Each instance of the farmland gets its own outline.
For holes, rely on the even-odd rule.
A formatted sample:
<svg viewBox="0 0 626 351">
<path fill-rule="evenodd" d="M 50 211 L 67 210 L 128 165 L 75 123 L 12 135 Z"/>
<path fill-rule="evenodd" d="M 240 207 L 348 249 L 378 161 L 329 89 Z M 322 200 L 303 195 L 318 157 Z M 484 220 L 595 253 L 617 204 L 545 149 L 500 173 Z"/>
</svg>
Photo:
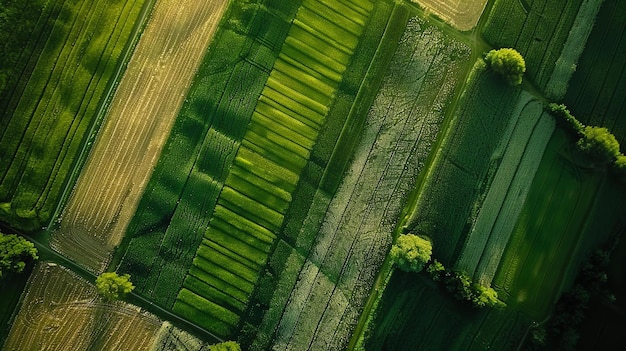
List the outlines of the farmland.
<svg viewBox="0 0 626 351">
<path fill-rule="evenodd" d="M 119 1 L 113 4 L 105 0 L 95 1 L 49 1 L 49 7 L 43 10 L 41 20 L 46 22 L 37 27 L 42 33 L 31 37 L 36 42 L 27 44 L 20 61 L 26 63 L 22 70 L 23 78 L 3 95 L 1 110 L 3 118 L 0 122 L 0 153 L 2 160 L 0 168 L 0 218 L 24 229 L 32 230 L 47 226 L 62 196 L 66 184 L 71 181 L 71 172 L 91 132 L 92 126 L 100 121 L 99 110 L 123 57 L 124 48 L 131 45 L 136 26 L 140 25 L 140 14 L 145 1 Z"/>
<path fill-rule="evenodd" d="M 473 0 L 446 1 L 426 0 L 410 0 L 413 2 L 417 3 L 421 6 L 424 7 L 427 14 L 432 11 L 436 15 L 455 28 L 461 31 L 468 31 L 474 29 L 478 22 L 487 4 L 487 0 L 481 0 L 477 1 Z"/>
<path fill-rule="evenodd" d="M 626 190 L 622 154 L 610 165 L 583 148 L 573 122 L 555 113 L 552 102 L 564 102 L 583 123 L 608 127 L 623 140 L 622 100 L 625 6 L 615 0 L 230 0 L 116 0 L 112 2 L 73 0 L 34 0 L 18 10 L 0 7 L 0 37 L 22 18 L 0 58 L 0 160 L 7 161 L 0 176 L 0 224 L 34 242 L 42 261 L 11 281 L 2 279 L 14 248 L 2 249 L 0 312 L 2 349 L 69 349 L 206 350 L 216 341 L 236 340 L 243 350 L 479 350 L 548 349 L 580 341 L 583 348 L 602 337 L 605 345 L 621 323 L 619 313 L 601 317 L 624 306 L 609 291 L 617 286 L 617 298 L 623 297 L 623 239 Z M 406 264 L 390 251 L 401 233 L 421 235 L 432 243 L 432 255 L 422 272 L 405 272 Z M 136 288 L 120 302 L 101 298 L 91 282 L 103 271 L 129 274 Z M 509 79 L 508 65 L 485 53 L 501 47 L 513 47 L 522 53 L 511 70 L 527 67 L 521 82 Z M 607 272 L 586 260 L 592 251 Z M 571 317 L 561 310 L 574 299 Z M 14 38 L 24 38 L 23 50 Z"/>
<path fill-rule="evenodd" d="M 281 318 L 276 327 L 274 349 L 316 349 L 337 350 L 345 348 L 377 271 L 383 260 L 407 196 L 415 178 L 426 158 L 437 135 L 437 130 L 432 127 L 440 124 L 446 107 L 450 102 L 458 77 L 464 75 L 470 51 L 467 47 L 445 36 L 435 28 L 419 20 L 411 19 L 396 51 L 379 92 L 367 117 L 364 130 L 343 182 L 333 197 L 322 191 L 315 198 L 301 236 L 313 235 L 315 240 L 299 237 L 299 241 L 313 244 L 306 255 L 301 258 L 302 266 Z M 407 69 L 415 74 L 403 75 L 398 73 Z M 457 59 L 454 65 L 450 61 L 451 56 Z"/>
<path fill-rule="evenodd" d="M 101 130 L 64 211 L 59 230 L 52 236 L 52 247 L 95 272 L 102 272 L 109 262 L 111 250 L 119 244 L 168 135 L 188 88 L 216 28 L 221 14 L 226 6 L 226 1 L 213 1 L 210 6 L 197 1 L 184 7 L 177 1 L 162 1 L 157 4 L 116 92 Z"/>
<path fill-rule="evenodd" d="M 623 19 L 626 14 L 626 7 L 623 1 L 605 0 L 598 15 L 598 20 L 591 33 L 589 39 L 570 83 L 570 87 L 564 100 L 574 114 L 585 124 L 603 126 L 609 128 L 622 145 L 626 144 L 626 120 L 622 118 L 624 107 L 623 94 L 617 93 L 624 91 L 624 79 L 626 59 L 626 52 L 624 48 L 624 34 Z"/>
<path fill-rule="evenodd" d="M 563 285 L 571 281 L 575 270 L 570 267 L 579 263 L 579 257 L 588 253 L 590 247 L 596 247 L 608 238 L 620 210 L 619 204 L 621 193 L 608 191 L 606 174 L 601 171 L 580 167 L 579 158 L 568 144 L 563 132 L 559 131 L 549 143 L 530 190 L 493 281 L 494 287 L 498 290 L 503 301 L 512 306 L 522 306 L 525 313 L 537 320 L 544 318 L 549 312 L 551 305 L 556 299 Z"/>
<path fill-rule="evenodd" d="M 200 67 L 174 125 L 172 131 L 127 232 L 129 243 L 119 268 L 134 276 L 138 291 L 158 303 L 171 308 L 199 246 L 235 155 L 272 66 L 279 53 L 279 48 L 289 29 L 289 23 L 294 15 L 298 4 L 290 3 L 268 8 L 277 12 L 276 16 L 260 13 L 250 23 L 250 28 L 259 28 L 267 37 L 254 37 L 248 32 L 241 33 L 229 26 L 220 27 Z M 252 239 L 248 243 L 269 251 L 270 245 Z"/>
<path fill-rule="evenodd" d="M 479 195 L 484 198 L 474 222 L 467 236 L 466 243 L 455 265 L 459 269 L 468 273 L 483 284 L 490 285 L 516 221 L 510 220 L 518 217 L 524 204 L 537 169 L 542 159 L 545 148 L 551 137 L 555 127 L 554 119 L 544 110 L 542 105 L 529 94 L 522 93 L 512 114 L 511 122 L 515 124 L 509 138 L 502 138 L 503 145 L 491 157 L 500 161 L 488 190 Z"/>
<path fill-rule="evenodd" d="M 63 267 L 40 262 L 35 268 L 30 278 L 20 310 L 2 350 L 88 350 L 92 349 L 107 350 L 131 349 L 136 350 L 149 350 L 153 338 L 161 323 L 157 318 L 142 311 L 137 307 L 121 302 L 106 302 L 98 297 L 95 287 Z"/>
<path fill-rule="evenodd" d="M 461 305 L 448 294 L 427 278 L 423 276 L 416 277 L 406 273 L 395 271 L 389 283 L 390 288 L 386 289 L 380 304 L 380 310 L 375 319 L 376 328 L 371 332 L 364 350 L 439 350 L 443 349 L 460 350 L 508 350 L 516 348 L 515 341 L 521 338 L 529 322 L 528 318 L 518 312 L 496 309 L 477 311 Z"/>
<path fill-rule="evenodd" d="M 514 47 L 525 57 L 528 76 L 553 99 L 560 99 L 565 93 L 567 83 L 575 69 L 578 58 L 585 43 L 596 14 L 602 1 L 563 0 L 555 1 L 541 0 L 537 1 L 497 0 L 482 33 L 494 47 Z"/>
<path fill-rule="evenodd" d="M 284 217 L 300 175 L 309 158 L 310 151 L 325 121 L 327 112 L 361 34 L 373 4 L 366 0 L 343 3 L 321 3 L 305 0 L 296 14 L 283 46 L 260 96 L 225 182 L 198 251 L 173 307 L 174 311 L 223 336 L 231 334 L 237 325 L 269 254 L 269 249 L 282 225 Z M 351 11 L 350 20 L 342 15 L 341 11 Z"/>
</svg>

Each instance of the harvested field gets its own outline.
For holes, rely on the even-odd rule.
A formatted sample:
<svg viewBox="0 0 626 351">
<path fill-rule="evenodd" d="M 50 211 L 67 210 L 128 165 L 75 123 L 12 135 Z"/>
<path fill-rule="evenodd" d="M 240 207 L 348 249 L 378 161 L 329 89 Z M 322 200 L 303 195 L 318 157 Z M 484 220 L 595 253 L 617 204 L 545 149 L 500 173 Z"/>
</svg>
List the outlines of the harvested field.
<svg viewBox="0 0 626 351">
<path fill-rule="evenodd" d="M 626 17 L 626 2 L 617 0 L 605 0 L 601 8 L 595 25 L 591 33 L 584 51 L 579 61 L 564 100 L 574 115 L 582 122 L 588 125 L 594 125 L 606 127 L 615 135 L 621 145 L 626 145 L 626 119 L 624 113 L 626 106 L 623 92 L 626 91 L 626 28 L 623 24 Z"/>
<path fill-rule="evenodd" d="M 489 286 L 493 277 L 518 217 L 521 211 L 548 142 L 555 127 L 554 119 L 543 108 L 542 104 L 527 93 L 522 93 L 513 112 L 512 120 L 517 121 L 510 138 L 504 138 L 500 150 L 492 158 L 500 159 L 497 170 L 481 205 L 476 219 L 467 237 L 465 245 L 460 254 L 455 268 L 465 272 L 485 286 Z"/>
<path fill-rule="evenodd" d="M 426 13 L 433 13 L 455 28 L 461 31 L 470 31 L 476 26 L 484 10 L 488 0 L 410 0 L 425 8 Z"/>
<path fill-rule="evenodd" d="M 54 264 L 40 263 L 35 268 L 27 286 L 27 291 L 18 314 L 2 350 L 122 350 L 149 350 L 155 335 L 161 326 L 160 320 L 134 306 L 121 302 L 105 302 L 98 296 L 95 287 L 65 268 Z"/>
<path fill-rule="evenodd" d="M 60 228 L 52 237 L 52 247 L 93 272 L 101 272 L 107 266 L 111 252 L 121 241 L 127 226 L 135 211 L 141 195 L 155 165 L 189 87 L 225 8 L 228 1 L 181 1 L 165 0 L 157 4 L 116 92 L 107 115 L 107 119 L 99 134 L 92 151 L 63 213 Z"/>
<path fill-rule="evenodd" d="M 74 181 L 72 172 L 92 131 L 92 127 L 101 120 L 99 109 L 107 96 L 121 62 L 125 46 L 131 45 L 145 0 L 117 1 L 113 4 L 110 0 L 68 1 L 48 1 L 40 19 L 43 23 L 37 24 L 38 32 L 29 37 L 19 60 L 22 67 L 21 75 L 12 90 L 2 96 L 0 131 L 0 219 L 25 230 L 39 230 L 49 224 L 68 183 Z"/>
<path fill-rule="evenodd" d="M 343 182 L 332 198 L 322 192 L 315 198 L 301 235 L 315 238 L 290 295 L 276 329 L 274 350 L 340 350 L 344 349 L 392 240 L 391 235 L 395 228 L 408 195 L 436 137 L 446 109 L 451 101 L 458 77 L 463 76 L 468 66 L 470 51 L 466 46 L 446 36 L 436 28 L 418 19 L 412 19 L 409 24 L 394 56 L 381 88 L 367 117 L 365 129 Z M 310 240 L 302 237 L 303 243 Z"/>
</svg>

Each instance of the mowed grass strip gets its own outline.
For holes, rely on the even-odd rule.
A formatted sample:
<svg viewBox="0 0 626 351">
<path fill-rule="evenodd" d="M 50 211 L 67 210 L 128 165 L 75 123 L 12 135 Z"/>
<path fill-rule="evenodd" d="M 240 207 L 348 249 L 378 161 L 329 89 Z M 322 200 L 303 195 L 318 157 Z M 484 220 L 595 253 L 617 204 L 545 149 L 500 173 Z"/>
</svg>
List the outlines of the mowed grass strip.
<svg viewBox="0 0 626 351">
<path fill-rule="evenodd" d="M 3 158 L 0 173 L 0 218 L 17 227 L 30 230 L 46 225 L 51 218 L 63 192 L 64 187 L 70 179 L 72 168 L 76 163 L 93 125 L 99 118 L 98 109 L 120 62 L 123 49 L 129 41 L 145 1 L 119 1 L 113 4 L 104 0 L 94 1 L 71 1 L 50 3 L 51 6 L 62 6 L 50 20 L 53 24 L 47 34 L 42 34 L 42 40 L 46 40 L 40 54 L 44 59 L 37 60 L 25 86 L 12 96 L 11 105 L 15 108 L 4 117 L 0 133 L 0 153 Z"/>
<path fill-rule="evenodd" d="M 306 0 L 307 5 L 299 8 L 288 35 L 263 90 L 221 192 L 203 241 L 196 254 L 193 265 L 195 269 L 219 276 L 221 281 L 250 294 L 261 273 L 275 239 L 282 225 L 294 191 L 316 141 L 345 70 L 356 47 L 368 14 L 366 10 L 352 20 L 340 14 L 346 3 L 341 1 L 336 9 L 331 3 L 323 4 Z M 201 298 L 219 305 L 221 297 L 211 298 L 211 290 L 202 288 L 198 281 L 194 281 L 194 289 L 202 294 Z M 180 300 L 183 306 L 199 299 L 182 289 L 178 296 L 175 308 Z M 202 312 L 213 317 L 217 312 L 209 308 L 192 314 L 185 310 L 193 321 L 201 324 Z M 363 10 L 362 4 L 372 7 L 370 2 L 354 1 L 353 7 Z M 252 246 L 248 260 L 246 252 Z"/>
</svg>

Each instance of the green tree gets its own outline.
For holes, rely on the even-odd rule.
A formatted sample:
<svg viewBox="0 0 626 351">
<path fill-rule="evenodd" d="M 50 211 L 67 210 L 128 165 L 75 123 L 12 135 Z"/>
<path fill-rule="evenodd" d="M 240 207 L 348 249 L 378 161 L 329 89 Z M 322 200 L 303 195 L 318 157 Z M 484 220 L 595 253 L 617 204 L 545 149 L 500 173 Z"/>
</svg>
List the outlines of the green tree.
<svg viewBox="0 0 626 351">
<path fill-rule="evenodd" d="M 209 346 L 209 350 L 212 351 L 241 351 L 241 347 L 240 346 L 237 342 L 233 341 L 228 341 L 220 343 Z"/>
<path fill-rule="evenodd" d="M 0 280 L 2 280 L 8 275 L 12 273 L 21 273 L 29 261 L 38 259 L 37 250 L 32 242 L 29 241 L 20 236 L 13 234 L 4 234 L 0 232 Z"/>
<path fill-rule="evenodd" d="M 510 85 L 517 85 L 521 84 L 523 75 L 526 71 L 525 60 L 519 52 L 511 48 L 503 48 L 501 49 L 489 51 L 485 57 L 485 60 L 491 69 L 502 76 Z"/>
<path fill-rule="evenodd" d="M 392 248 L 390 254 L 392 259 L 401 270 L 409 272 L 417 272 L 421 271 L 426 263 L 430 260 L 432 253 L 432 244 L 429 240 L 413 234 L 404 234 L 399 236 L 395 244 Z"/>
<path fill-rule="evenodd" d="M 479 307 L 483 307 L 487 306 L 492 307 L 498 306 L 502 304 L 498 299 L 497 293 L 494 289 L 490 287 L 486 287 L 479 284 L 475 284 L 472 298 L 472 302 L 475 306 Z"/>
<path fill-rule="evenodd" d="M 114 272 L 105 272 L 96 278 L 96 285 L 98 292 L 108 300 L 117 300 L 123 298 L 135 288 L 133 284 L 130 281 L 130 275 L 126 274 L 121 276 Z"/>
<path fill-rule="evenodd" d="M 620 146 L 614 135 L 606 128 L 602 127 L 586 126 L 584 129 L 584 136 L 578 141 L 577 145 L 584 151 L 602 164 L 606 164 L 614 162 L 620 154 Z"/>
</svg>

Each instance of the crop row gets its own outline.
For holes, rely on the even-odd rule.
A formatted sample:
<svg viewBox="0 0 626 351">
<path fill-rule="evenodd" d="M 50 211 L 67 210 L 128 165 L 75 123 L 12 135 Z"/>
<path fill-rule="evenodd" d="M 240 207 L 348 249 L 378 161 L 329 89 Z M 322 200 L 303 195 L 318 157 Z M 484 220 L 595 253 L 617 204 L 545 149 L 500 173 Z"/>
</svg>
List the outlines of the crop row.
<svg viewBox="0 0 626 351">
<path fill-rule="evenodd" d="M 626 15 L 626 3 L 614 0 L 605 0 L 601 8 L 597 19 L 571 81 L 564 101 L 582 123 L 606 127 L 616 136 L 621 145 L 626 145 L 626 119 L 620 118 L 625 108 L 625 100 L 616 92 L 625 91 L 626 87 L 625 70 L 626 60 L 623 48 L 626 29 L 623 25 L 623 19 Z"/>
<path fill-rule="evenodd" d="M 15 107 L 3 121 L 0 139 L 0 150 L 3 160 L 0 170 L 0 217 L 16 226 L 31 230 L 48 224 L 62 195 L 63 190 L 71 176 L 71 168 L 77 161 L 92 126 L 101 117 L 97 110 L 102 102 L 120 61 L 122 52 L 132 34 L 145 1 L 123 1 L 112 4 L 107 0 L 64 2 L 61 11 L 55 11 L 57 17 L 40 54 L 44 59 L 38 60 L 23 90 L 19 89 L 12 95 L 10 105 Z"/>
<path fill-rule="evenodd" d="M 149 183 L 128 229 L 129 244 L 120 266 L 120 270 L 132 274 L 137 290 L 154 301 L 171 308 L 179 291 L 204 235 L 223 186 L 270 70 L 278 54 L 273 48 L 286 37 L 289 29 L 288 17 L 297 7 L 297 3 L 267 2 L 268 10 L 281 16 L 270 16 L 268 12 L 256 13 L 249 26 L 256 30 L 254 41 L 249 32 L 240 32 L 227 25 L 236 15 L 232 4 L 200 66 Z M 272 33 L 272 38 L 265 38 L 263 33 Z M 259 246 L 263 250 L 269 250 L 267 246 Z"/>
<path fill-rule="evenodd" d="M 238 320 L 231 317 L 241 314 L 258 279 L 291 201 L 291 194 L 296 188 L 300 174 L 306 165 L 333 98 L 358 41 L 372 4 L 367 0 L 339 2 L 305 0 L 299 9 L 258 101 L 220 194 L 203 241 L 198 250 L 188 277 L 195 271 L 218 275 L 219 281 L 195 281 L 193 288 L 186 279 L 174 305 L 174 311 L 185 313 L 191 319 L 222 335 L 231 334 Z M 230 291 L 244 294 L 238 301 L 241 305 L 221 298 L 214 290 L 225 292 Z M 195 313 L 183 312 L 180 306 L 195 306 Z M 341 10 L 351 11 L 354 17 L 348 17 Z M 209 320 L 218 320 L 222 323 L 211 324 Z M 223 308 L 208 308 L 216 305 Z M 195 288 L 193 294 L 186 293 Z"/>
<path fill-rule="evenodd" d="M 530 2 L 514 0 L 500 0 L 495 3 L 483 32 L 487 40 L 496 47 L 514 47 L 525 57 L 528 74 L 542 89 L 546 88 L 555 68 L 555 64 L 561 55 L 564 45 L 567 40 L 583 0 L 537 0 Z M 576 32 L 578 36 L 583 32 Z M 589 26 L 594 21 L 589 21 Z"/>
<path fill-rule="evenodd" d="M 407 225 L 410 231 L 430 236 L 433 240 L 434 256 L 445 265 L 452 265 L 456 248 L 463 243 L 462 236 L 467 230 L 466 223 L 471 224 L 475 216 L 473 209 L 478 198 L 488 187 L 492 180 L 497 164 L 497 160 L 492 160 L 492 156 L 511 132 L 514 125 L 511 121 L 514 105 L 510 101 L 517 101 L 520 91 L 507 85 L 504 81 L 490 72 L 485 70 L 483 61 L 479 60 L 475 65 L 466 84 L 458 105 L 444 133 L 440 147 L 424 180 L 423 185 L 417 200 L 416 208 Z"/>
<path fill-rule="evenodd" d="M 429 154 L 444 116 L 445 110 L 453 97 L 457 79 L 467 67 L 469 49 L 421 20 L 411 19 L 389 67 L 380 90 L 367 117 L 364 129 L 342 184 L 329 203 L 324 196 L 318 197 L 306 222 L 316 224 L 304 228 L 315 240 L 315 244 L 310 250 L 277 328 L 274 349 L 316 349 L 335 350 L 344 349 L 392 240 L 392 236 L 415 180 Z M 316 208 L 325 206 L 326 212 L 320 217 Z"/>
<path fill-rule="evenodd" d="M 491 157 L 500 159 L 494 178 L 487 191 L 475 221 L 468 234 L 465 245 L 460 254 L 455 268 L 468 273 L 485 286 L 489 286 L 502 255 L 523 205 L 536 171 L 542 158 L 543 153 L 555 127 L 554 119 L 544 112 L 542 104 L 524 92 L 517 102 L 511 120 L 516 122 L 510 137 L 502 138 L 505 145 L 502 149 L 502 154 Z"/>
</svg>

